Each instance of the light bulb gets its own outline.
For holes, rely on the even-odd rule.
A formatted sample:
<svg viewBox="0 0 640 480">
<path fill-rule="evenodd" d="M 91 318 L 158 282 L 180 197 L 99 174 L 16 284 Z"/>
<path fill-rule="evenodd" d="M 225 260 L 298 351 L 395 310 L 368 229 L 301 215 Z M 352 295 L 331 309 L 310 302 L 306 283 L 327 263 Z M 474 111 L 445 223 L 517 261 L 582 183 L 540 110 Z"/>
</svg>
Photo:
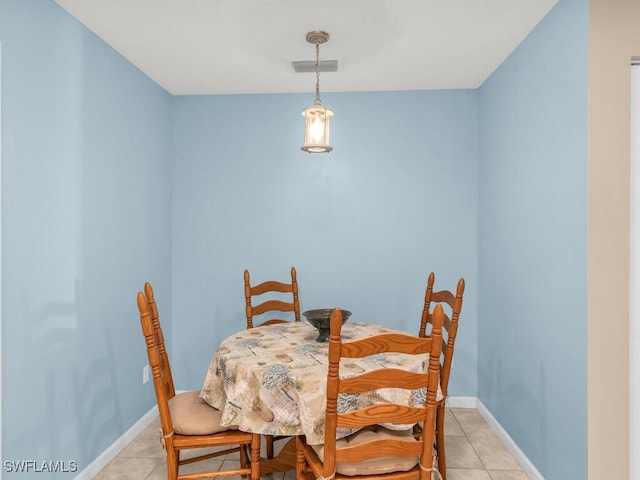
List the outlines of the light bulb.
<svg viewBox="0 0 640 480">
<path fill-rule="evenodd" d="M 310 136 L 313 144 L 319 144 L 323 143 L 325 126 L 323 118 L 321 117 L 320 112 L 316 112 L 312 121 L 310 128 Z"/>
</svg>

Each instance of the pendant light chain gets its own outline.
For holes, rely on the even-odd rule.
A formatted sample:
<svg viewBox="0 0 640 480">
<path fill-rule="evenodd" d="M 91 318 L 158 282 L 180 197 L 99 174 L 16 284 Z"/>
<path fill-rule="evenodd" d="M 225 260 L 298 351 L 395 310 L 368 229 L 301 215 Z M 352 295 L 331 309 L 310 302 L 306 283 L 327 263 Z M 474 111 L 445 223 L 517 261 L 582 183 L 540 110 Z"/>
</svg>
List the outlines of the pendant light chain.
<svg viewBox="0 0 640 480">
<path fill-rule="evenodd" d="M 316 48 L 316 98 L 314 104 L 316 105 L 320 105 L 321 101 L 319 95 L 319 43 L 316 42 L 315 46 Z"/>
</svg>

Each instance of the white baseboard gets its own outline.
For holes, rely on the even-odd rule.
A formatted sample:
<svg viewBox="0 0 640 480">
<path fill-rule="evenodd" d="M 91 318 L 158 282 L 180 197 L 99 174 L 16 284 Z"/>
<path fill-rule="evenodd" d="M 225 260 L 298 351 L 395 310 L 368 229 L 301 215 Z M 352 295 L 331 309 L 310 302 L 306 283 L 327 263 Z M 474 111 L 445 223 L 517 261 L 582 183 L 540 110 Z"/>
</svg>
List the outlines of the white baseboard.
<svg viewBox="0 0 640 480">
<path fill-rule="evenodd" d="M 477 405 L 477 409 L 480 414 L 487 422 L 491 427 L 531 480 L 544 480 L 544 478 L 504 429 L 479 399 L 476 399 Z"/>
<path fill-rule="evenodd" d="M 477 408 L 478 401 L 477 397 L 448 397 L 445 401 L 445 406 L 453 408 Z"/>
<path fill-rule="evenodd" d="M 75 480 L 91 480 L 104 468 L 146 427 L 157 417 L 158 413 L 157 407 L 155 404 L 148 412 L 103 452 L 92 462 L 75 477 Z"/>
</svg>

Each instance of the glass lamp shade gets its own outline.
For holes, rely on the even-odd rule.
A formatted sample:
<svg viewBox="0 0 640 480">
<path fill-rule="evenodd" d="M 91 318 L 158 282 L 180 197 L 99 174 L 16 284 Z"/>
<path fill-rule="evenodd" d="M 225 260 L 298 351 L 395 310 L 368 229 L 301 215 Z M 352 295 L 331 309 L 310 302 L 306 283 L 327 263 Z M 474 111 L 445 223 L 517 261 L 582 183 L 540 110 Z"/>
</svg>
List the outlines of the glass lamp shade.
<svg viewBox="0 0 640 480">
<path fill-rule="evenodd" d="M 333 111 L 318 104 L 303 110 L 302 114 L 305 118 L 305 131 L 304 144 L 301 149 L 309 153 L 327 153 L 333 150 L 329 143 L 330 117 L 333 116 Z"/>
</svg>

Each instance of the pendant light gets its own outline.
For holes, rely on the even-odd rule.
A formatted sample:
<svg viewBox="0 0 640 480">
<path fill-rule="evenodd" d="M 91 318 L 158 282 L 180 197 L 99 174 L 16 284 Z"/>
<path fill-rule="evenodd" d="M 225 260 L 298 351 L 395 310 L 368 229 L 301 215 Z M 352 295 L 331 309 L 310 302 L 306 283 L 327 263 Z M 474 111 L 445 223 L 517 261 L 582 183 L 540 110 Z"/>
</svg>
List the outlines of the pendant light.
<svg viewBox="0 0 640 480">
<path fill-rule="evenodd" d="M 329 131 L 330 117 L 333 116 L 333 111 L 321 105 L 319 94 L 319 45 L 327 42 L 329 38 L 329 34 L 323 31 L 311 31 L 306 36 L 306 40 L 310 43 L 315 44 L 316 54 L 315 68 L 316 76 L 316 96 L 314 105 L 303 110 L 302 114 L 305 118 L 305 131 L 304 144 L 301 149 L 309 153 L 327 153 L 332 151 L 332 147 L 329 143 Z"/>
</svg>

